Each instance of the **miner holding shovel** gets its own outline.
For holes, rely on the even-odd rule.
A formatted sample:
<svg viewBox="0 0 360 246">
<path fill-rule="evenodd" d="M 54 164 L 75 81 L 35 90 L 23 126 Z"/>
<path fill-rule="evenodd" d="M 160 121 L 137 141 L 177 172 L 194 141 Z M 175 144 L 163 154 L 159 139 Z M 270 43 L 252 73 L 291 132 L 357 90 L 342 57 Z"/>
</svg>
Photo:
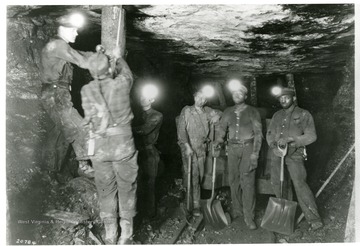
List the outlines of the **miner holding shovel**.
<svg viewBox="0 0 360 246">
<path fill-rule="evenodd" d="M 317 137 L 315 129 L 313 117 L 308 111 L 298 107 L 295 103 L 295 94 L 294 90 L 287 88 L 278 88 L 278 92 L 273 91 L 280 103 L 283 109 L 275 113 L 271 121 L 268 129 L 266 138 L 270 148 L 274 153 L 271 162 L 271 182 L 275 193 L 277 197 L 281 197 L 280 192 L 280 176 L 281 158 L 283 155 L 279 149 L 283 146 L 288 146 L 287 153 L 285 157 L 285 165 L 289 173 L 294 186 L 299 204 L 307 220 L 311 226 L 312 230 L 316 230 L 324 226 L 318 212 L 313 193 L 306 182 L 306 170 L 304 164 L 306 157 L 306 146 L 316 141 Z"/>
</svg>

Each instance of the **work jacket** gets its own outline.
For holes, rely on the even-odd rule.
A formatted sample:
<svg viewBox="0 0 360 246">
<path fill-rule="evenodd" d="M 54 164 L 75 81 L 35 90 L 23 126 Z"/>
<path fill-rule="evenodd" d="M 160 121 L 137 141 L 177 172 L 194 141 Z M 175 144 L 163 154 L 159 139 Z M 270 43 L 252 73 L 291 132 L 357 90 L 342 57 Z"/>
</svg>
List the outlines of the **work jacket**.
<svg viewBox="0 0 360 246">
<path fill-rule="evenodd" d="M 316 141 L 317 137 L 313 118 L 310 113 L 306 110 L 299 107 L 293 104 L 289 109 L 285 110 L 285 109 L 280 110 L 275 113 L 272 118 L 267 131 L 267 141 L 270 147 L 273 148 L 277 146 L 277 141 L 281 138 L 286 138 L 290 137 L 294 138 L 294 142 L 290 143 L 290 147 L 294 147 L 296 148 L 303 147 L 312 143 Z"/>
<path fill-rule="evenodd" d="M 148 109 L 150 110 L 143 111 L 142 116 L 142 117 L 144 124 L 140 125 L 141 126 L 134 127 L 134 132 L 142 137 L 141 147 L 145 147 L 151 145 L 155 145 L 157 141 L 162 123 L 163 119 L 163 114 L 157 111 L 152 108 Z"/>
<path fill-rule="evenodd" d="M 70 47 L 70 45 L 61 38 L 57 37 L 51 40 L 43 49 L 41 55 L 41 67 L 42 83 L 45 84 L 57 85 L 66 87 L 71 84 L 72 79 L 73 75 L 73 68 L 71 63 L 75 64 L 80 67 L 86 69 L 88 66 L 87 61 L 88 57 L 94 52 L 86 52 L 78 51 Z"/>
</svg>

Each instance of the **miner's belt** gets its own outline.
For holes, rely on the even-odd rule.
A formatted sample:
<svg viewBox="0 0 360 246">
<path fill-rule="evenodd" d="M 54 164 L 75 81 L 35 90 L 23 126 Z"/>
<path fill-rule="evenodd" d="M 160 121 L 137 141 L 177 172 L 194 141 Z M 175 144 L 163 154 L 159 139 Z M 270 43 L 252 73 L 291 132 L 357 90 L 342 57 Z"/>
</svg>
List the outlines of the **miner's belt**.
<svg viewBox="0 0 360 246">
<path fill-rule="evenodd" d="M 107 128 L 105 132 L 101 134 L 95 134 L 95 138 L 101 138 L 109 136 L 121 135 L 125 136 L 133 134 L 132 133 L 131 126 L 127 125 L 125 126 L 119 126 L 111 127 Z"/>
<path fill-rule="evenodd" d="M 229 145 L 232 145 L 236 147 L 244 147 L 250 145 L 254 142 L 254 141 L 253 137 L 252 139 L 243 140 L 229 139 L 228 141 Z"/>
<path fill-rule="evenodd" d="M 69 84 L 67 83 L 59 82 L 61 83 L 57 82 L 59 83 L 43 83 L 42 86 L 43 89 L 56 89 L 60 88 L 61 89 L 65 89 L 69 90 Z"/>
</svg>

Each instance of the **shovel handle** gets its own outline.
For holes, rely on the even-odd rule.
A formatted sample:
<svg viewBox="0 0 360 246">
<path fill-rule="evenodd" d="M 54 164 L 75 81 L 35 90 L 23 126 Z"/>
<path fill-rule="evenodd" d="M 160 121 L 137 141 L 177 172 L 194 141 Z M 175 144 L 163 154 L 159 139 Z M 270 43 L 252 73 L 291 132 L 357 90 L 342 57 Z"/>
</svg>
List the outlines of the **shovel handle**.
<svg viewBox="0 0 360 246">
<path fill-rule="evenodd" d="M 355 144 L 353 144 L 349 150 L 345 155 L 343 158 L 327 179 L 323 184 L 314 197 L 317 198 L 326 186 L 330 181 L 335 174 L 343 163 L 344 162 L 355 147 Z M 304 217 L 304 213 L 302 213 L 299 217 L 296 223 L 299 224 Z"/>
<path fill-rule="evenodd" d="M 284 160 L 287 153 L 288 145 L 286 144 L 284 148 L 281 148 L 278 144 L 278 148 L 282 153 L 281 159 L 280 174 L 280 198 L 282 198 L 283 194 L 283 189 L 284 173 Z"/>
<path fill-rule="evenodd" d="M 189 212 L 190 208 L 190 198 L 191 182 L 191 167 L 192 157 L 190 154 L 188 157 L 188 168 L 187 185 L 187 209 Z"/>
<path fill-rule="evenodd" d="M 215 156 L 213 159 L 213 166 L 212 181 L 212 187 L 211 200 L 213 199 L 214 195 L 215 186 L 216 174 L 216 163 L 217 159 Z"/>
</svg>

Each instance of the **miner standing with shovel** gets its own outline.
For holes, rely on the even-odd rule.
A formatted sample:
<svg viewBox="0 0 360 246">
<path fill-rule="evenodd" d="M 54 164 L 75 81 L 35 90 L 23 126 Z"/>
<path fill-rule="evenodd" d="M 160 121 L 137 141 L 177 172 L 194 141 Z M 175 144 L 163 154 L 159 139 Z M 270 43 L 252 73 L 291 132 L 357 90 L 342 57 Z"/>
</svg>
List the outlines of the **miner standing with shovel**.
<svg viewBox="0 0 360 246">
<path fill-rule="evenodd" d="M 309 222 L 313 231 L 324 226 L 319 215 L 313 194 L 306 182 L 306 170 L 304 165 L 304 161 L 306 157 L 306 146 L 316 141 L 317 137 L 315 129 L 313 117 L 308 111 L 298 107 L 295 103 L 295 93 L 292 89 L 286 88 L 279 88 L 278 93 L 274 92 L 276 95 L 283 109 L 275 113 L 271 121 L 268 129 L 266 138 L 270 148 L 274 153 L 271 162 L 271 182 L 276 196 L 280 198 L 280 166 L 282 153 L 280 153 L 278 147 L 288 145 L 288 151 L 285 157 L 285 165 L 289 173 L 294 186 L 299 204 L 308 222 Z"/>
<path fill-rule="evenodd" d="M 216 146 L 223 142 L 228 130 L 228 156 L 229 182 L 233 207 L 232 215 L 233 219 L 242 215 L 247 226 L 251 230 L 255 230 L 257 227 L 254 221 L 256 197 L 255 190 L 255 173 L 258 163 L 259 152 L 261 147 L 262 135 L 262 127 L 260 115 L 256 108 L 246 104 L 245 102 L 248 90 L 240 81 L 236 80 L 229 81 L 229 86 L 235 105 L 226 109 L 223 114 L 220 124 L 219 131 L 219 135 L 213 145 Z"/>
</svg>

